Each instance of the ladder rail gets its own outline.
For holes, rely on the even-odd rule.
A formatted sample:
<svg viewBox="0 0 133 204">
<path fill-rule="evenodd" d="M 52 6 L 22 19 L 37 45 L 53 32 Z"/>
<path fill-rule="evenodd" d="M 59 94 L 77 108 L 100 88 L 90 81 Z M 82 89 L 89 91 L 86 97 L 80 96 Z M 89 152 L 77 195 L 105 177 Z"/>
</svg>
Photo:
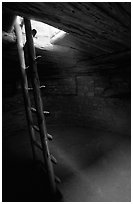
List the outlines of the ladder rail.
<svg viewBox="0 0 133 204">
<path fill-rule="evenodd" d="M 54 173 L 53 166 L 51 162 L 51 156 L 49 150 L 47 136 L 47 131 L 45 119 L 43 112 L 43 105 L 41 95 L 40 87 L 40 83 L 37 70 L 36 58 L 35 49 L 33 41 L 33 39 L 31 31 L 31 23 L 29 19 L 25 18 L 24 19 L 25 27 L 27 44 L 28 48 L 29 66 L 29 70 L 31 77 L 31 81 L 33 88 L 34 91 L 33 91 L 36 108 L 37 110 L 38 124 L 40 131 L 40 137 L 42 145 L 43 156 L 45 165 L 46 165 L 46 169 L 50 186 L 51 192 L 52 194 L 56 194 L 56 187 Z"/>
<path fill-rule="evenodd" d="M 21 83 L 23 94 L 24 101 L 26 114 L 28 125 L 29 132 L 31 145 L 32 149 L 33 156 L 33 160 L 36 160 L 34 144 L 33 145 L 33 141 L 35 138 L 35 134 L 33 126 L 32 128 L 33 120 L 31 109 L 31 104 L 29 95 L 28 90 L 28 82 L 26 72 L 25 60 L 23 47 L 22 36 L 22 32 L 19 24 L 17 19 L 16 17 L 16 21 L 14 26 L 15 28 L 17 39 L 17 46 L 19 58 L 20 65 L 21 79 Z"/>
</svg>

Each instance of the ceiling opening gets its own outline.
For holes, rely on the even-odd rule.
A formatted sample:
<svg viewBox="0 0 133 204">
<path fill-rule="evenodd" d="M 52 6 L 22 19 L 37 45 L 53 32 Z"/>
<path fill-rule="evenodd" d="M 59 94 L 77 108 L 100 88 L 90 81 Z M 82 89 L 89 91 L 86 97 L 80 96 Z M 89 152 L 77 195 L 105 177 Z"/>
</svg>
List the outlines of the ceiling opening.
<svg viewBox="0 0 133 204">
<path fill-rule="evenodd" d="M 34 38 L 34 43 L 35 47 L 42 49 L 44 48 L 53 46 L 54 39 L 56 39 L 64 37 L 66 34 L 67 33 L 54 27 L 44 23 L 38 21 L 32 20 L 31 19 L 31 25 L 33 30 L 34 28 L 37 32 Z M 19 18 L 20 25 L 22 29 L 24 44 L 26 41 L 25 28 L 23 20 L 23 18 L 19 17 Z"/>
</svg>

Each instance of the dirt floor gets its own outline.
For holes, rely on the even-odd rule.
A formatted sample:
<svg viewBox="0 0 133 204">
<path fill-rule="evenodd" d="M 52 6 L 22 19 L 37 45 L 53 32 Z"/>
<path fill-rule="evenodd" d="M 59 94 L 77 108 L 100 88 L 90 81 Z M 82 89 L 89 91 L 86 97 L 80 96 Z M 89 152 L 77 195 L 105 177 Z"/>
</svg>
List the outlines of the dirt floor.
<svg viewBox="0 0 133 204">
<path fill-rule="evenodd" d="M 131 198 L 131 175 L 130 168 L 131 156 L 130 135 L 125 134 L 121 135 L 106 131 L 87 128 L 67 126 L 63 125 L 53 126 L 48 124 L 48 132 L 53 135 L 54 139 L 50 144 L 50 149 L 52 153 L 58 161 L 58 164 L 53 166 L 56 173 L 63 183 L 58 184 L 58 188 L 62 195 L 58 200 L 66 202 L 128 202 Z M 38 168 L 34 168 L 30 143 L 22 98 L 20 94 L 13 97 L 3 99 L 3 169 L 2 173 L 3 179 L 3 201 L 48 201 L 50 200 L 48 193 L 47 183 L 46 179 Z"/>
</svg>

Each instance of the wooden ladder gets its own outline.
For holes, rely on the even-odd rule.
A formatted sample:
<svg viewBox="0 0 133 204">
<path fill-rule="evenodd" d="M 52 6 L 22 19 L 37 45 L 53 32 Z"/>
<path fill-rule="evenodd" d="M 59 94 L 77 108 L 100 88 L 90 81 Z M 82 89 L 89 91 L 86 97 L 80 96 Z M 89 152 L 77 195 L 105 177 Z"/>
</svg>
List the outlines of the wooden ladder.
<svg viewBox="0 0 133 204">
<path fill-rule="evenodd" d="M 15 26 L 15 30 L 17 38 L 17 45 L 19 57 L 22 82 L 22 86 L 24 101 L 27 119 L 28 125 L 31 144 L 33 156 L 33 158 L 36 162 L 36 154 L 35 147 L 39 148 L 41 150 L 43 157 L 43 161 L 46 177 L 47 175 L 49 186 L 50 192 L 52 196 L 56 196 L 57 190 L 56 183 L 55 181 L 59 182 L 60 180 L 54 174 L 54 172 L 52 162 L 56 164 L 56 159 L 51 155 L 49 150 L 48 139 L 52 141 L 52 136 L 49 134 L 47 132 L 46 124 L 44 115 L 48 113 L 47 111 L 43 111 L 43 105 L 42 101 L 40 88 L 42 88 L 45 86 L 40 86 L 40 84 L 37 69 L 37 63 L 34 44 L 33 41 L 31 26 L 31 23 L 29 19 L 24 18 L 26 37 L 26 42 L 28 50 L 29 67 L 29 71 L 31 80 L 32 88 L 28 88 L 28 77 L 27 79 L 25 60 L 23 43 L 22 36 L 22 32 L 19 24 L 17 18 L 16 21 Z M 29 91 L 33 91 L 34 100 L 35 104 L 35 108 L 31 106 L 31 100 L 29 92 Z M 35 125 L 33 121 L 33 114 L 36 114 L 38 123 L 38 125 Z M 36 136 L 36 131 L 39 132 L 40 138 L 40 142 L 37 141 Z"/>
</svg>

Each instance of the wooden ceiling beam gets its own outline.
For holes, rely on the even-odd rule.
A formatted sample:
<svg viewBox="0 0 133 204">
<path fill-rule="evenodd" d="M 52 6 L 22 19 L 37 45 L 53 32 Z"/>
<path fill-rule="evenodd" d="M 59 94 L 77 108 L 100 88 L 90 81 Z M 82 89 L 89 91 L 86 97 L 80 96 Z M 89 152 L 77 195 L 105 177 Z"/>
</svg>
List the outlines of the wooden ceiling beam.
<svg viewBox="0 0 133 204">
<path fill-rule="evenodd" d="M 102 12 L 106 13 L 106 15 L 110 16 L 113 20 L 114 21 L 121 24 L 122 27 L 123 25 L 126 29 L 130 29 L 131 25 L 131 16 L 127 14 L 127 12 L 122 8 L 120 3 L 112 2 L 102 2 L 102 4 L 100 4 L 96 2 L 97 3 L 93 3 L 98 7 L 99 7 L 99 10 L 100 8 Z"/>
<path fill-rule="evenodd" d="M 131 2 L 120 2 L 120 4 L 124 11 L 126 11 L 129 16 L 131 16 Z"/>
<path fill-rule="evenodd" d="M 114 51 L 110 47 L 110 43 L 112 44 L 116 43 L 121 44 L 126 48 L 130 48 L 130 30 L 124 27 L 118 22 L 117 22 L 111 17 L 104 13 L 93 3 L 89 3 L 87 2 L 83 3 L 75 2 L 77 3 L 65 2 L 61 3 L 57 2 L 54 3 L 50 2 L 45 3 L 35 2 L 32 3 L 28 2 L 21 2 L 17 3 L 12 2 L 10 3 L 3 3 L 4 7 L 11 9 L 16 13 L 23 16 L 38 20 L 43 22 L 54 26 L 64 30 L 64 31 L 68 32 L 85 42 L 105 51 L 110 52 Z M 98 4 L 102 7 L 102 2 Z M 116 10 L 116 3 L 115 8 Z"/>
</svg>

